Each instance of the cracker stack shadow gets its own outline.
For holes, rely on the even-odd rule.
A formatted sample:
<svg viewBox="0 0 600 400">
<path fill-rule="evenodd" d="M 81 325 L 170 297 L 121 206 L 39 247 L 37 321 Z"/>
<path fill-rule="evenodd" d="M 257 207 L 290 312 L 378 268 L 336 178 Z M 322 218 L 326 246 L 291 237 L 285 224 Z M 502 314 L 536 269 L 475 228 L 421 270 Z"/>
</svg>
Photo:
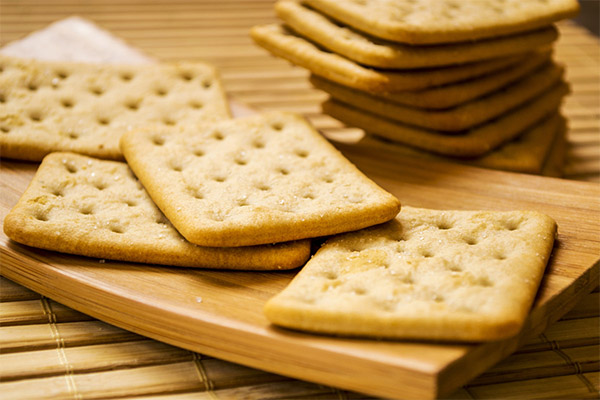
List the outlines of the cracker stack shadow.
<svg viewBox="0 0 600 400">
<path fill-rule="evenodd" d="M 562 99 L 570 91 L 563 79 L 563 68 L 552 61 L 552 45 L 559 38 L 555 22 L 575 15 L 579 11 L 576 0 L 554 0 L 544 5 L 509 1 L 498 4 L 486 1 L 467 4 L 453 1 L 429 2 L 425 0 L 387 2 L 314 1 L 278 0 L 274 9 L 283 23 L 253 27 L 251 34 L 255 42 L 272 53 L 310 71 L 313 85 L 329 94 L 330 99 L 323 104 L 323 111 L 347 125 L 364 130 L 367 134 L 359 144 L 369 146 L 384 146 L 406 156 L 437 158 L 491 168 L 520 172 L 561 176 L 565 157 L 567 124 L 560 114 Z"/>
</svg>

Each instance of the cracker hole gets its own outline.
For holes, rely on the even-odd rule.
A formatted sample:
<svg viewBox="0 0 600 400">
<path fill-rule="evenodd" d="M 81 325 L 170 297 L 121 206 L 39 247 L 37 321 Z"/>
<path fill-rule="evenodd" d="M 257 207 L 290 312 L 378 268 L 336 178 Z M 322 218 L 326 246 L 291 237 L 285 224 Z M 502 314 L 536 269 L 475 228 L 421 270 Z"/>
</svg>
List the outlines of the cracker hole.
<svg viewBox="0 0 600 400">
<path fill-rule="evenodd" d="M 479 286 L 485 287 L 489 287 L 493 286 L 493 283 L 486 277 L 480 277 L 476 280 L 476 284 Z"/>
<path fill-rule="evenodd" d="M 60 70 L 58 71 L 55 72 L 55 73 L 58 78 L 62 80 L 66 79 L 68 77 L 68 73 L 64 71 Z"/>
<path fill-rule="evenodd" d="M 180 75 L 182 80 L 187 81 L 191 81 L 194 77 L 194 75 L 189 71 L 185 71 Z"/>
<path fill-rule="evenodd" d="M 74 140 L 79 138 L 81 136 L 78 133 L 74 132 L 69 132 L 67 136 L 69 137 L 67 138 Z"/>
<path fill-rule="evenodd" d="M 220 131 L 216 130 L 218 131 L 213 132 L 212 137 L 215 139 L 220 141 L 224 139 L 225 138 L 224 134 Z"/>
<path fill-rule="evenodd" d="M 0 131 L 3 133 L 8 133 L 10 132 L 10 128 L 5 126 L 0 126 Z"/>
<path fill-rule="evenodd" d="M 139 109 L 140 103 L 139 101 L 128 101 L 125 105 L 129 110 L 136 111 Z"/>
<path fill-rule="evenodd" d="M 302 196 L 303 198 L 312 200 L 315 199 L 315 195 L 311 193 L 307 193 Z"/>
<path fill-rule="evenodd" d="M 443 301 L 445 300 L 443 296 L 439 294 L 435 294 L 432 296 L 432 300 L 437 303 L 445 302 Z"/>
<path fill-rule="evenodd" d="M 128 207 L 132 207 L 137 206 L 138 203 L 136 201 L 132 200 L 130 200 L 126 199 L 125 201 L 124 199 L 124 202 Z"/>
<path fill-rule="evenodd" d="M 361 287 L 357 288 L 356 288 L 352 291 L 357 295 L 365 295 L 367 292 L 367 290 Z"/>
<path fill-rule="evenodd" d="M 422 256 L 426 258 L 430 258 L 433 257 L 434 254 L 429 250 L 423 250 L 420 252 Z"/>
<path fill-rule="evenodd" d="M 97 189 L 101 191 L 105 189 L 106 189 L 107 185 L 105 183 L 101 182 L 98 182 L 93 185 L 96 189 Z"/>
<path fill-rule="evenodd" d="M 74 103 L 72 99 L 66 99 L 66 98 L 61 100 L 61 105 L 66 108 L 72 108 L 74 105 Z"/>
<path fill-rule="evenodd" d="M 102 88 L 98 87 L 92 87 L 91 89 L 90 87 L 90 92 L 95 95 L 97 96 L 101 96 L 104 92 L 104 90 Z"/>
<path fill-rule="evenodd" d="M 507 257 L 505 253 L 501 253 L 499 252 L 495 254 L 494 253 L 494 258 L 498 260 L 505 260 Z"/>
<path fill-rule="evenodd" d="M 518 229 L 519 227 L 519 223 L 515 221 L 506 221 L 505 224 L 506 229 L 510 231 L 514 231 Z"/>
<path fill-rule="evenodd" d="M 333 183 L 334 179 L 332 177 L 328 176 L 325 176 L 322 178 L 323 182 L 328 183 Z"/>
<path fill-rule="evenodd" d="M 79 211 L 82 215 L 90 215 L 94 213 L 93 207 L 91 206 L 84 206 L 80 208 Z"/>
<path fill-rule="evenodd" d="M 240 157 L 236 158 L 235 157 L 234 161 L 236 164 L 242 166 L 247 165 L 248 161 L 247 160 Z"/>
<path fill-rule="evenodd" d="M 466 237 L 463 239 L 466 244 L 471 245 L 469 246 L 476 245 L 478 243 L 477 239 L 476 239 L 472 237 Z"/>
<path fill-rule="evenodd" d="M 6 101 L 5 95 L 2 93 L 0 93 L 0 103 L 5 103 Z"/>
<path fill-rule="evenodd" d="M 201 200 L 204 199 L 204 194 L 198 189 L 188 186 L 187 189 L 189 195 L 195 199 Z"/>
<path fill-rule="evenodd" d="M 462 268 L 456 265 L 451 265 L 447 267 L 450 271 L 455 272 L 462 272 L 463 270 Z"/>
<path fill-rule="evenodd" d="M 51 190 L 51 194 L 58 197 L 63 197 L 64 193 L 63 189 L 59 188 L 55 188 Z"/>
<path fill-rule="evenodd" d="M 207 89 L 211 87 L 212 85 L 212 81 L 208 79 L 204 79 L 206 80 L 203 80 L 202 84 L 203 88 Z"/>
<path fill-rule="evenodd" d="M 328 271 L 324 273 L 324 277 L 329 280 L 334 280 L 338 278 L 338 274 L 336 272 L 332 271 Z"/>
<path fill-rule="evenodd" d="M 262 183 L 260 183 L 256 185 L 256 188 L 262 191 L 266 191 L 270 190 L 270 186 L 266 184 Z"/>
<path fill-rule="evenodd" d="M 437 228 L 441 230 L 447 230 L 452 228 L 451 224 L 445 221 L 441 221 L 436 224 Z"/>
<path fill-rule="evenodd" d="M 299 157 L 304 158 L 308 157 L 309 153 L 308 151 L 300 149 L 296 149 L 298 150 L 295 150 L 295 154 Z"/>
<path fill-rule="evenodd" d="M 254 148 L 260 149 L 265 147 L 265 143 L 261 140 L 259 139 L 255 139 L 252 144 Z"/>
<path fill-rule="evenodd" d="M 220 183 L 225 182 L 227 178 L 226 176 L 218 175 L 213 177 L 213 180 Z"/>
<path fill-rule="evenodd" d="M 41 112 L 37 111 L 32 111 L 29 116 L 32 121 L 37 122 L 41 122 L 43 118 Z"/>
<path fill-rule="evenodd" d="M 163 120 L 163 123 L 168 126 L 174 126 L 176 123 L 176 121 L 171 118 L 167 117 L 166 116 Z"/>
<path fill-rule="evenodd" d="M 162 88 L 158 88 L 155 90 L 155 94 L 162 97 L 162 96 L 166 96 L 168 92 L 166 89 Z"/>
<path fill-rule="evenodd" d="M 27 89 L 31 91 L 35 91 L 38 90 L 38 85 L 32 82 L 27 85 Z"/>
<path fill-rule="evenodd" d="M 205 152 L 203 150 L 199 149 L 195 149 L 193 152 L 194 155 L 198 157 L 201 157 L 205 155 Z"/>
<path fill-rule="evenodd" d="M 249 204 L 248 200 L 245 198 L 241 198 L 236 200 L 236 204 L 241 207 L 244 206 L 248 206 Z"/>
<path fill-rule="evenodd" d="M 105 117 L 99 117 L 97 120 L 98 124 L 105 126 L 110 124 L 110 119 Z"/>
<path fill-rule="evenodd" d="M 67 171 L 68 172 L 72 174 L 77 172 L 77 167 L 73 164 L 69 162 L 65 162 L 64 164 Z"/>
<path fill-rule="evenodd" d="M 124 233 L 125 230 L 124 229 L 122 226 L 115 224 L 113 224 L 109 226 L 109 230 L 115 233 L 121 234 Z"/>
<path fill-rule="evenodd" d="M 48 215 L 45 213 L 41 212 L 37 212 L 34 216 L 35 219 L 39 221 L 45 222 L 49 220 Z"/>
<path fill-rule="evenodd" d="M 122 80 L 126 82 L 131 81 L 133 78 L 133 74 L 130 72 L 124 72 L 120 74 L 121 81 Z"/>
<path fill-rule="evenodd" d="M 272 129 L 274 129 L 276 131 L 281 131 L 283 128 L 283 124 L 278 122 L 271 124 Z"/>
<path fill-rule="evenodd" d="M 191 108 L 196 109 L 200 109 L 204 106 L 203 103 L 202 103 L 198 101 L 190 101 L 189 105 L 190 105 Z"/>
<path fill-rule="evenodd" d="M 155 145 L 160 146 L 164 145 L 165 141 L 165 138 L 157 135 L 152 138 L 152 143 Z"/>
<path fill-rule="evenodd" d="M 410 276 L 406 276 L 402 278 L 402 283 L 407 284 L 413 284 L 414 282 L 413 278 Z"/>
<path fill-rule="evenodd" d="M 287 175 L 291 172 L 285 168 L 278 168 L 277 171 L 278 172 L 283 175 Z"/>
</svg>

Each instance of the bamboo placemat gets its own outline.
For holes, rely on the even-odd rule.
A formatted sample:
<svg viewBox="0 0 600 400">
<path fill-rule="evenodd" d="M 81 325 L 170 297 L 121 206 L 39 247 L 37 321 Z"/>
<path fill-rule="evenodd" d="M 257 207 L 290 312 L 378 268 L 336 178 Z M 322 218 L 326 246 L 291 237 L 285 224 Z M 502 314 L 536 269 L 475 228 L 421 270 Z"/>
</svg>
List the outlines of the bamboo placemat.
<svg viewBox="0 0 600 400">
<path fill-rule="evenodd" d="M 5 399 L 104 398 L 116 399 L 141 396 L 167 400 L 176 399 L 332 399 L 365 399 L 363 395 L 287 378 L 238 365 L 160 343 L 98 321 L 61 305 L 0 276 L 0 392 Z M 600 384 L 599 305 L 600 292 L 596 289 L 571 311 L 541 335 L 531 338 L 519 351 L 489 370 L 455 393 L 451 398 L 465 399 L 528 398 L 597 398 Z"/>
<path fill-rule="evenodd" d="M 100 322 L 36 294 L 0 277 L 0 393 L 7 398 L 102 398 L 155 397 L 165 399 L 366 398 L 360 395 L 262 372 L 155 342 Z M 275 21 L 271 0 L 254 1 L 230 0 L 196 2 L 188 0 L 165 2 L 134 0 L 115 0 L 79 2 L 74 0 L 1 0 L 0 5 L 0 46 L 20 38 L 57 20 L 75 14 L 88 18 L 156 58 L 167 61 L 185 59 L 210 61 L 219 67 L 228 92 L 233 98 L 257 110 L 282 109 L 304 113 L 317 127 L 333 135 L 352 134 L 336 121 L 320 113 L 320 103 L 327 96 L 309 85 L 307 72 L 275 58 L 253 45 L 247 34 L 250 25 Z M 455 398 L 597 398 L 600 384 L 598 290 L 542 335 L 532 339 L 517 353 L 473 381 L 455 394 Z M 557 59 L 565 63 L 573 91 L 563 108 L 570 119 L 570 144 L 566 178 L 600 182 L 600 61 L 598 40 L 581 28 L 569 22 L 560 24 L 562 36 L 556 48 Z"/>
</svg>

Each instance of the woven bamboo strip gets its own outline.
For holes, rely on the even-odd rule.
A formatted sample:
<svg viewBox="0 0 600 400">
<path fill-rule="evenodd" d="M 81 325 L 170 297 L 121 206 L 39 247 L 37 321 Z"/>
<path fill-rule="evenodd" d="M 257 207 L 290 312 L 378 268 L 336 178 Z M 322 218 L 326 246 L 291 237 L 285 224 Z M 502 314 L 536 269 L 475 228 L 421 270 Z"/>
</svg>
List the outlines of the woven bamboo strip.
<svg viewBox="0 0 600 400">
<path fill-rule="evenodd" d="M 78 397 L 90 399 L 125 396 L 157 394 L 196 390 L 211 390 L 244 385 L 276 381 L 284 378 L 271 374 L 215 359 L 197 360 L 161 365 L 82 374 L 72 373 L 67 374 L 67 380 L 64 376 L 4 382 L 0 383 L 0 390 L 6 398 L 15 399 L 50 399 L 72 397 Z"/>
<path fill-rule="evenodd" d="M 86 321 L 84 322 L 76 322 L 55 324 L 55 330 L 48 324 L 14 326 L 0 327 L 0 347 L 4 353 L 23 351 L 30 351 L 48 349 L 57 347 L 57 338 L 62 341 L 65 347 L 94 344 L 122 342 L 136 340 L 140 340 L 140 336 L 105 323 L 98 321 Z"/>
<path fill-rule="evenodd" d="M 543 399 L 556 398 L 575 399 L 598 398 L 598 372 L 585 374 L 561 376 L 549 378 L 535 379 L 478 386 L 468 386 L 467 390 L 471 398 L 480 399 Z"/>
<path fill-rule="evenodd" d="M 36 293 L 1 276 L 0 277 L 0 302 L 6 302 L 28 300 L 36 300 L 42 297 Z"/>
<path fill-rule="evenodd" d="M 203 392 L 194 392 L 182 393 L 160 396 L 149 396 L 144 398 L 144 400 L 234 400 L 242 399 L 247 400 L 275 400 L 286 399 L 290 400 L 294 399 L 327 400 L 337 399 L 342 400 L 352 400 L 356 399 L 365 400 L 373 399 L 364 395 L 349 392 L 341 391 L 332 388 L 301 381 L 284 381 L 265 384 L 256 384 L 231 388 L 227 389 L 217 390 L 211 393 Z"/>
<path fill-rule="evenodd" d="M 54 322 L 64 322 L 90 320 L 90 317 L 48 299 L 42 298 L 43 299 L 37 300 L 10 302 L 4 302 L 0 303 L 0 325 L 5 326 L 42 323 L 51 320 Z"/>
<path fill-rule="evenodd" d="M 71 347 L 5 354 L 0 354 L 0 381 L 37 378 L 47 376 L 64 374 L 67 369 L 72 373 L 83 373 L 161 364 L 167 364 L 192 360 L 193 356 L 191 352 L 155 341 L 147 340 L 140 341 Z M 64 362 L 68 362 L 68 367 Z"/>
<path fill-rule="evenodd" d="M 522 353 L 513 355 L 508 358 L 469 383 L 469 386 L 476 385 L 544 378 L 554 376 L 570 375 L 578 373 L 598 371 L 600 365 L 599 354 L 600 346 L 596 345 L 571 348 L 562 350 L 556 349 L 531 353 Z"/>
<path fill-rule="evenodd" d="M 543 334 L 529 340 L 518 352 L 530 352 L 558 348 L 564 348 L 593 345 L 598 343 L 600 318 L 596 317 L 567 320 L 559 320 L 548 328 Z"/>
</svg>

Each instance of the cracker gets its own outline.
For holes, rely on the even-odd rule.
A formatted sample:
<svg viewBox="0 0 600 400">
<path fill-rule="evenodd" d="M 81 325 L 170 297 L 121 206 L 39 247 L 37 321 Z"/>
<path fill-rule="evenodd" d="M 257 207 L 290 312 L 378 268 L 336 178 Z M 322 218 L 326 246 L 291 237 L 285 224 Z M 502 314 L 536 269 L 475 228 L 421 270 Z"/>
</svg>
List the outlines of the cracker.
<svg viewBox="0 0 600 400">
<path fill-rule="evenodd" d="M 535 0 L 531 1 L 515 0 L 481 0 L 471 1 L 449 0 L 373 0 L 367 1 L 345 0 L 304 0 L 307 4 L 339 21 L 371 35 L 393 41 L 414 44 L 431 44 L 460 42 L 500 36 L 532 30 L 549 25 L 559 20 L 575 16 L 579 10 L 578 0 Z"/>
<path fill-rule="evenodd" d="M 208 246 L 242 246 L 287 241 L 322 236 L 361 228 L 391 220 L 400 209 L 399 201 L 366 177 L 300 116 L 290 113 L 274 113 L 177 129 L 146 129 L 125 134 L 121 141 L 121 147 L 128 163 L 159 207 L 183 236 L 193 243 Z"/>
<path fill-rule="evenodd" d="M 323 15 L 295 1 L 279 0 L 275 6 L 277 14 L 287 26 L 304 37 L 324 47 L 333 52 L 364 65 L 381 68 L 396 69 L 425 68 L 459 64 L 506 56 L 533 51 L 541 47 L 548 46 L 558 38 L 558 30 L 553 26 L 547 26 L 538 30 L 492 39 L 462 43 L 425 46 L 414 46 L 386 41 L 369 36 L 339 24 Z"/>
<path fill-rule="evenodd" d="M 306 261 L 310 252 L 310 242 L 305 240 L 281 244 L 240 248 L 213 248 L 196 246 L 184 240 L 155 205 L 126 164 L 121 162 L 96 159 L 72 153 L 52 153 L 44 158 L 33 180 L 14 208 L 9 212 L 4 221 L 4 230 L 7 236 L 20 243 L 35 247 L 67 253 L 99 258 L 146 263 L 193 267 L 259 270 L 284 269 L 298 267 Z"/>
<path fill-rule="evenodd" d="M 30 160 L 40 160 L 51 151 L 69 151 L 107 159 L 123 159 L 118 144 L 121 134 L 135 126 L 150 123 L 171 125 L 194 124 L 207 119 L 230 118 L 227 100 L 215 68 L 207 64 L 197 63 L 130 65 L 87 64 L 25 60 L 0 55 L 0 149 L 3 157 Z"/>
<path fill-rule="evenodd" d="M 251 36 L 256 43 L 275 55 L 307 69 L 317 75 L 349 87 L 372 92 L 390 92 L 406 90 L 414 90 L 428 88 L 477 77 L 511 66 L 523 61 L 526 57 L 521 55 L 503 57 L 496 59 L 461 65 L 430 69 L 404 70 L 400 71 L 378 70 L 366 67 L 339 55 L 319 48 L 305 39 L 295 34 L 281 25 L 274 24 L 270 25 L 255 26 L 251 30 Z"/>
<path fill-rule="evenodd" d="M 489 95 L 450 109 L 440 110 L 433 110 L 421 109 L 402 105 L 389 100 L 373 96 L 361 91 L 354 90 L 330 81 L 320 80 L 313 81 L 316 87 L 328 93 L 332 98 L 366 111 L 403 123 L 420 127 L 451 133 L 468 129 L 486 122 L 501 115 L 530 100 L 557 83 L 563 75 L 563 69 L 554 64 L 548 64 L 543 68 L 534 72 L 521 80 Z"/>
<path fill-rule="evenodd" d="M 515 137 L 544 117 L 556 111 L 560 106 L 562 99 L 569 91 L 567 83 L 561 82 L 531 101 L 516 109 L 488 123 L 467 131 L 459 135 L 450 135 L 398 123 L 349 106 L 343 103 L 330 100 L 323 103 L 322 107 L 324 112 L 350 126 L 358 127 L 372 134 L 400 143 L 439 154 L 457 157 L 478 157 L 483 155 Z"/>
<path fill-rule="evenodd" d="M 395 220 L 380 226 L 337 236 L 328 240 L 283 291 L 267 302 L 264 308 L 265 315 L 272 323 L 289 328 L 329 334 L 398 339 L 402 338 L 459 341 L 487 341 L 505 339 L 518 333 L 532 304 L 552 250 L 556 228 L 555 220 L 546 215 L 531 211 L 441 211 L 405 207 Z"/>
<path fill-rule="evenodd" d="M 522 78 L 537 69 L 550 58 L 550 52 L 534 52 L 526 60 L 502 70 L 476 78 L 437 87 L 415 91 L 409 91 L 382 93 L 373 93 L 373 95 L 391 101 L 409 106 L 430 109 L 442 109 L 451 108 L 492 93 Z M 316 87 L 323 79 L 311 73 L 310 79 Z"/>
<path fill-rule="evenodd" d="M 463 164 L 501 170 L 550 176 L 560 176 L 562 167 L 560 154 L 564 154 L 564 139 L 566 128 L 566 120 L 556 112 L 525 131 L 515 138 L 481 157 L 470 159 L 463 159 L 438 155 L 369 135 L 365 136 L 361 141 L 360 145 L 372 149 L 388 149 L 399 155 L 462 163 Z"/>
</svg>

